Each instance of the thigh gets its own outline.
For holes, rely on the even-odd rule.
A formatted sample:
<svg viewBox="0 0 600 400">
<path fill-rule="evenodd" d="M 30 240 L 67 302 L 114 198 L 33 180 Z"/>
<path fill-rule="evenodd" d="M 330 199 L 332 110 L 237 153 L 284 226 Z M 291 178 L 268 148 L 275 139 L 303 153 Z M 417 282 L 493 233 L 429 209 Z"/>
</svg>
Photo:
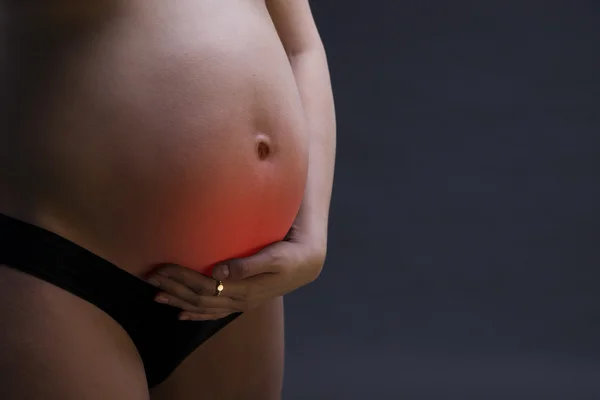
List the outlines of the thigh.
<svg viewBox="0 0 600 400">
<path fill-rule="evenodd" d="M 76 296 L 41 280 L 0 265 L 0 319 L 2 326 L 0 333 L 0 397 L 4 400 L 50 399 L 73 400 L 148 400 L 148 392 L 142 363 L 130 339 L 118 324 L 100 310 Z"/>
<path fill-rule="evenodd" d="M 259 308 L 245 313 L 205 343 L 186 359 L 168 380 L 152 391 L 151 400 L 191 400 L 208 399 L 231 400 L 273 400 L 280 399 L 283 381 L 284 351 L 284 333 L 283 300 L 278 298 Z"/>
</svg>

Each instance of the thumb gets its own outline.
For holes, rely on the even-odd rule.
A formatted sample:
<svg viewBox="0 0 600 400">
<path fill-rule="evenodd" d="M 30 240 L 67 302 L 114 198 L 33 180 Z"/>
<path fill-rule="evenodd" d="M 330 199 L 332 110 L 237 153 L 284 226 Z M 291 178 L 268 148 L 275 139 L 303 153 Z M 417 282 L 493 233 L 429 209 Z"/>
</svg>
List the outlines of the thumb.
<svg viewBox="0 0 600 400">
<path fill-rule="evenodd" d="M 264 248 L 253 255 L 248 257 L 229 260 L 214 267 L 213 272 L 213 278 L 220 280 L 241 280 L 253 276 L 271 272 L 277 272 L 281 258 L 279 256 L 287 243 L 285 242 L 278 242 Z"/>
</svg>

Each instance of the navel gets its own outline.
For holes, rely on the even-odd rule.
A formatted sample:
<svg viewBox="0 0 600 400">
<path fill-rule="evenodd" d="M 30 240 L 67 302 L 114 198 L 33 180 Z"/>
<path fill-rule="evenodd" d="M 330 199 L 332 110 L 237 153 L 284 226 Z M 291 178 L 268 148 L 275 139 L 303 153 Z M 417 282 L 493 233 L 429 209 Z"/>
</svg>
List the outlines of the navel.
<svg viewBox="0 0 600 400">
<path fill-rule="evenodd" d="M 273 150 L 272 141 L 267 135 L 263 134 L 256 134 L 256 150 L 259 160 L 263 161 L 267 159 L 271 156 Z"/>
</svg>

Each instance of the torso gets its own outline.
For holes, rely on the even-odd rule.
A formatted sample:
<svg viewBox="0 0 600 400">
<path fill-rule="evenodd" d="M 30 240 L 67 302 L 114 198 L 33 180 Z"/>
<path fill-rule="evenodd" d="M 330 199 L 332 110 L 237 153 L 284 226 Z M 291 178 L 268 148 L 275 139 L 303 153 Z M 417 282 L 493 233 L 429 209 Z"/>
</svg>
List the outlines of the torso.
<svg viewBox="0 0 600 400">
<path fill-rule="evenodd" d="M 19 217 L 51 230 L 87 248 L 132 273 L 140 276 L 160 263 L 174 263 L 206 272 L 216 262 L 249 254 L 284 237 L 296 216 L 303 195 L 307 171 L 307 138 L 302 107 L 290 64 L 263 2 L 251 0 L 220 1 L 204 0 L 138 0 L 132 1 L 95 34 L 78 45 L 55 78 L 31 129 L 30 141 L 15 148 L 21 161 L 11 163 L 16 172 L 25 174 L 32 183 L 27 189 L 4 182 L 1 189 L 6 195 L 0 205 L 0 212 Z M 12 142 L 4 136 L 2 145 Z"/>
</svg>

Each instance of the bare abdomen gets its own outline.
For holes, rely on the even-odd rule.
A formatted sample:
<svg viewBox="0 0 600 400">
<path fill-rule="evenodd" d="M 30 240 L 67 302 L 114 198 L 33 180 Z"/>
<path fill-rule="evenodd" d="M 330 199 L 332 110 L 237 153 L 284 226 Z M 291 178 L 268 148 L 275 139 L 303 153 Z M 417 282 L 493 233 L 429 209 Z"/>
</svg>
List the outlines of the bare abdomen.
<svg viewBox="0 0 600 400">
<path fill-rule="evenodd" d="M 229 2 L 181 1 L 174 3 L 155 0 L 141 2 L 92 41 L 88 41 L 65 64 L 66 71 L 57 82 L 35 130 L 41 132 L 29 155 L 36 160 L 35 174 L 42 183 L 38 189 L 39 209 L 35 223 L 57 232 L 135 274 L 143 274 L 159 263 L 175 263 L 205 272 L 216 262 L 249 254 L 285 236 L 300 207 L 307 175 L 307 139 L 302 108 L 290 65 L 262 2 L 250 1 Z"/>
</svg>

